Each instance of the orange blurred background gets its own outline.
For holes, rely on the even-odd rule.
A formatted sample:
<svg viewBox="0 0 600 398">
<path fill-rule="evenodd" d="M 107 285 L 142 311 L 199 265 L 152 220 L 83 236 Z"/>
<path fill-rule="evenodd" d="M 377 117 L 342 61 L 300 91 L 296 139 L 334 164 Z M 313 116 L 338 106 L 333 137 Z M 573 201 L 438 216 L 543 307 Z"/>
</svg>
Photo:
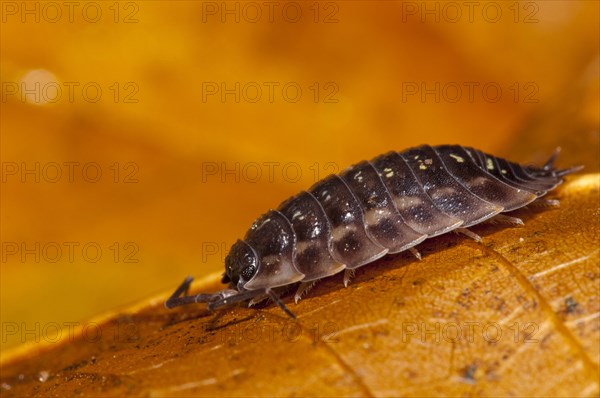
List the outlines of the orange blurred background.
<svg viewBox="0 0 600 398">
<path fill-rule="evenodd" d="M 129 2 L 2 2 L 1 38 L 2 101 L 0 118 L 2 169 L 1 231 L 2 248 L 1 295 L 2 348 L 14 347 L 26 340 L 47 339 L 48 325 L 81 322 L 107 310 L 173 289 L 189 274 L 198 277 L 222 270 L 225 253 L 257 216 L 328 174 L 362 159 L 419 144 L 461 143 L 520 161 L 542 161 L 558 144 L 563 146 L 562 166 L 573 160 L 586 164 L 587 171 L 598 171 L 598 56 L 599 2 L 586 1 L 460 2 L 247 2 L 151 1 Z"/>
</svg>

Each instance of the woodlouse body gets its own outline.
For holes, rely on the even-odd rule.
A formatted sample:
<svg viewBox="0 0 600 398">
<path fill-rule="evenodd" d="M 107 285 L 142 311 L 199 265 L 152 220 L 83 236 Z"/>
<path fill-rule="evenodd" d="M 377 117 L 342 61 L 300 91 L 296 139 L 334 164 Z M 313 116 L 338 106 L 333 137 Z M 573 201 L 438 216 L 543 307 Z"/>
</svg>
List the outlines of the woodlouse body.
<svg viewBox="0 0 600 398">
<path fill-rule="evenodd" d="M 291 315 L 271 289 L 301 282 L 296 301 L 309 283 L 345 270 L 354 270 L 390 253 L 397 253 L 411 248 L 426 239 L 457 229 L 475 225 L 499 214 L 520 208 L 541 197 L 561 183 L 564 175 L 577 171 L 579 167 L 561 170 L 552 167 L 558 150 L 543 167 L 525 166 L 504 160 L 471 148 L 454 145 L 433 146 L 424 145 L 401 152 L 391 152 L 349 167 L 338 175 L 331 175 L 261 216 L 252 225 L 244 238 L 233 245 L 226 259 L 223 283 L 229 283 L 231 288 L 218 293 L 179 297 L 188 288 L 191 278 L 187 279 L 165 304 L 169 307 L 196 302 L 208 302 L 210 309 L 267 294 Z"/>
</svg>

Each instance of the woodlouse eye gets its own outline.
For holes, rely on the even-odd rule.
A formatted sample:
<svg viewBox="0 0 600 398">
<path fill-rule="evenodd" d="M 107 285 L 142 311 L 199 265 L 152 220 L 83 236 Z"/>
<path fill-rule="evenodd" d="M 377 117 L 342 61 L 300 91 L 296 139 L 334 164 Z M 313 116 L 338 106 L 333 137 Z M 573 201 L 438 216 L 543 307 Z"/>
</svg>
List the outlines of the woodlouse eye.
<svg viewBox="0 0 600 398">
<path fill-rule="evenodd" d="M 256 267 L 254 265 L 250 265 L 243 269 L 243 270 L 241 274 L 242 278 L 246 281 L 249 281 L 254 275 L 256 271 Z"/>
<path fill-rule="evenodd" d="M 254 251 L 245 241 L 238 240 L 232 247 L 225 261 L 226 263 L 226 271 L 222 279 L 237 286 L 240 282 L 243 284 L 251 279 L 256 272 L 257 268 L 258 260 Z"/>
</svg>

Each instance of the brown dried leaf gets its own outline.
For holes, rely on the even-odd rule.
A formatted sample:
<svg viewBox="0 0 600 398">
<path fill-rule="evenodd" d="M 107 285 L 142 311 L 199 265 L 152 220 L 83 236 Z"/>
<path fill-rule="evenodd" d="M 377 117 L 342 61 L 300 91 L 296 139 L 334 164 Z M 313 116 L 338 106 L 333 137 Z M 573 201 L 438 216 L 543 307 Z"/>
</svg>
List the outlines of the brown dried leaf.
<svg viewBox="0 0 600 398">
<path fill-rule="evenodd" d="M 48 71 L 64 89 L 61 101 L 39 106 L 32 94 L 8 96 L 2 103 L 0 155 L 4 161 L 29 168 L 66 162 L 96 162 L 103 166 L 104 178 L 98 183 L 68 182 L 66 167 L 60 183 L 33 182 L 33 176 L 11 175 L 3 186 L 0 204 L 2 241 L 16 245 L 57 244 L 65 249 L 58 263 L 31 254 L 9 255 L 0 268 L 0 322 L 24 332 L 1 338 L 0 353 L 25 341 L 47 337 L 25 330 L 80 322 L 123 303 L 134 302 L 176 284 L 185 274 L 204 275 L 220 270 L 227 247 L 243 234 L 254 218 L 332 171 L 391 150 L 402 150 L 413 145 L 459 143 L 522 162 L 545 159 L 555 146 L 562 145 L 561 165 L 586 164 L 586 172 L 598 171 L 600 153 L 598 121 L 598 1 L 491 2 L 491 11 L 502 2 L 503 19 L 493 24 L 482 18 L 483 2 L 473 23 L 468 22 L 468 3 L 458 2 L 463 13 L 461 22 L 435 21 L 435 15 L 405 15 L 406 7 L 447 9 L 443 2 L 397 2 L 391 1 L 301 2 L 305 11 L 301 23 L 268 22 L 265 5 L 261 23 L 235 23 L 231 14 L 223 24 L 217 14 L 203 24 L 203 8 L 212 2 L 182 2 L 179 8 L 166 1 L 122 2 L 121 18 L 137 7 L 139 23 L 114 23 L 115 3 L 102 1 L 103 20 L 93 24 L 78 16 L 72 24 L 65 6 L 60 23 L 36 22 L 34 14 L 9 13 L 2 25 L 0 66 L 3 83 L 17 84 L 32 71 Z M 211 81 L 228 84 L 277 81 L 281 87 L 289 81 L 301 84 L 305 95 L 297 104 L 284 101 L 279 90 L 273 103 L 264 89 L 263 100 L 256 103 L 202 99 L 202 84 Z M 278 163 L 276 179 L 270 180 L 267 166 L 257 183 L 214 175 L 204 181 L 201 167 L 213 162 L 230 170 L 237 165 Z M 404 84 L 425 84 L 430 89 L 435 85 L 464 87 L 461 101 L 436 100 L 435 95 L 402 97 Z M 73 103 L 63 83 L 101 82 L 105 94 L 99 103 L 84 101 L 79 90 Z M 99 243 L 105 253 L 98 262 L 87 262 L 80 252 L 72 262 L 65 243 Z M 135 104 L 122 102 L 129 93 L 123 86 L 117 103 L 108 84 L 132 82 L 139 88 Z M 484 98 L 480 89 L 488 83 L 500 85 L 504 94 L 498 103 Z M 283 176 L 282 165 L 300 164 L 303 179 L 295 183 Z M 313 22 L 315 7 L 324 17 L 339 6 L 335 24 Z M 331 81 L 339 90 L 335 103 L 324 103 Z M 140 167 L 133 177 L 140 183 L 114 183 L 135 171 L 128 166 Z M 54 10 L 56 2 L 34 3 L 31 9 Z M 478 85 L 473 101 L 464 89 L 467 81 Z M 524 23 L 533 7 L 536 23 Z M 24 7 L 28 2 L 4 2 L 10 7 Z M 204 244 L 219 249 L 208 257 Z"/>
<path fill-rule="evenodd" d="M 120 396 L 124 395 L 167 396 L 305 396 L 394 396 L 477 395 L 596 396 L 599 392 L 600 309 L 599 302 L 599 174 L 589 174 L 573 177 L 557 194 L 562 207 L 551 210 L 524 209 L 515 213 L 526 222 L 523 228 L 482 225 L 473 229 L 485 238 L 481 244 L 456 235 L 446 235 L 421 244 L 422 262 L 404 253 L 360 269 L 349 288 L 343 288 L 339 275 L 318 284 L 299 305 L 289 304 L 299 319 L 293 322 L 274 305 L 255 310 L 237 306 L 210 314 L 200 305 L 169 311 L 162 307 L 163 296 L 136 307 L 118 311 L 98 323 L 98 328 L 76 331 L 57 344 L 32 348 L 2 363 L 2 396 Z M 194 285 L 194 291 L 219 290 L 217 274 Z"/>
</svg>

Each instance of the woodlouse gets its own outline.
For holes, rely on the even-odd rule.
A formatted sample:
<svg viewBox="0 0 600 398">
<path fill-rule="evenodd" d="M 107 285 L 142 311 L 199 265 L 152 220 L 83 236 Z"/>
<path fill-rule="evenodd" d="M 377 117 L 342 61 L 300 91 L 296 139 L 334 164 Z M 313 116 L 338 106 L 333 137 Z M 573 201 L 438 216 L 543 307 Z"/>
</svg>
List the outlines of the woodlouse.
<svg viewBox="0 0 600 398">
<path fill-rule="evenodd" d="M 270 210 L 253 223 L 244 239 L 235 242 L 226 258 L 222 283 L 229 283 L 229 288 L 213 294 L 186 295 L 192 278 L 188 277 L 165 303 L 167 308 L 193 303 L 207 302 L 209 310 L 238 302 L 269 297 L 289 315 L 294 317 L 272 289 L 300 282 L 295 301 L 319 279 L 345 271 L 344 284 L 348 282 L 354 270 L 387 254 L 410 250 L 420 258 L 414 246 L 426 239 L 455 230 L 477 239 L 481 239 L 466 228 L 494 217 L 516 224 L 522 224 L 521 220 L 499 214 L 520 208 L 536 200 L 561 183 L 563 176 L 581 170 L 581 166 L 564 169 L 554 169 L 554 162 L 560 151 L 559 147 L 542 167 L 522 165 L 493 156 L 472 148 L 455 145 L 430 146 L 424 145 L 400 152 L 391 152 L 351 166 L 338 175 L 330 175 L 299 194 L 286 200 L 275 210 Z M 556 206 L 558 201 L 545 201 Z"/>
</svg>

